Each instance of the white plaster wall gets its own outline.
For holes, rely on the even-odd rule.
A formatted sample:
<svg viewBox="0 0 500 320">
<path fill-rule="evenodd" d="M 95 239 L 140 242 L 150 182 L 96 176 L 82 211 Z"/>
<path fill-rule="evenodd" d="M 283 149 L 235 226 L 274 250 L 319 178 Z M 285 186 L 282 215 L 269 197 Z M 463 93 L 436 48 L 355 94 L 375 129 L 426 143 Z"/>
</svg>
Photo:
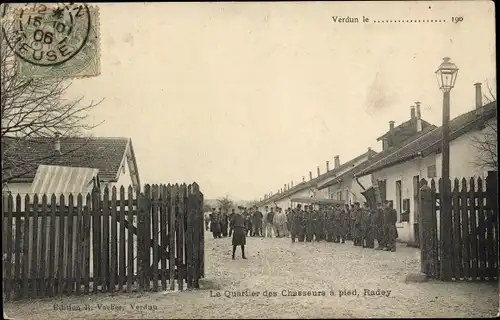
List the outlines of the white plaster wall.
<svg viewBox="0 0 500 320">
<path fill-rule="evenodd" d="M 457 178 L 461 179 L 463 177 L 469 178 L 472 177 L 486 177 L 488 170 L 498 170 L 498 168 L 482 168 L 477 165 L 477 157 L 480 155 L 477 149 L 473 147 L 475 137 L 479 137 L 479 138 L 489 131 L 491 133 L 491 127 L 487 126 L 482 131 L 473 131 L 463 135 L 450 142 L 450 176 L 452 179 Z M 437 177 L 441 176 L 442 155 L 440 153 L 436 155 L 436 159 Z M 497 119 L 492 119 L 487 123 L 490 125 L 497 126 Z"/>
<path fill-rule="evenodd" d="M 431 156 L 424 158 L 419 158 L 409 161 L 384 169 L 373 174 L 374 180 L 386 180 L 386 198 L 393 201 L 394 207 L 398 213 L 398 222 L 396 226 L 398 230 L 398 240 L 405 242 L 414 240 L 413 227 L 415 214 L 416 204 L 413 197 L 413 177 L 417 175 L 421 178 L 427 178 L 427 166 L 435 163 L 435 157 L 431 155 Z M 402 199 L 410 199 L 410 211 L 409 222 L 400 222 L 401 216 L 401 212 L 396 205 L 396 181 L 401 180 Z"/>
</svg>

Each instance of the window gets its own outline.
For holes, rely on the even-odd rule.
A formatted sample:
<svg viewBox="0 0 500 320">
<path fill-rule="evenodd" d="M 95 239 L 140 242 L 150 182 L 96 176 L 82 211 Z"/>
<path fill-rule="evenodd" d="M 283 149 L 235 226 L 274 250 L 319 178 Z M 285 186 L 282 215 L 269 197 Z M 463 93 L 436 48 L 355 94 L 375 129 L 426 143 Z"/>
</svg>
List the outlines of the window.
<svg viewBox="0 0 500 320">
<path fill-rule="evenodd" d="M 396 208 L 395 208 L 400 214 L 402 211 L 402 182 L 403 181 L 399 180 L 397 181 L 396 182 L 396 186 L 395 191 L 396 189 L 396 195 L 395 202 Z"/>
<path fill-rule="evenodd" d="M 430 178 L 435 178 L 436 176 L 436 165 L 431 165 L 427 167 L 427 177 Z"/>
<path fill-rule="evenodd" d="M 403 222 L 409 222 L 410 203 L 410 199 L 403 199 L 403 209 L 401 213 L 400 221 Z"/>
<path fill-rule="evenodd" d="M 383 150 L 387 150 L 388 148 L 388 143 L 387 139 L 383 139 L 382 141 L 383 145 Z"/>
<path fill-rule="evenodd" d="M 337 200 L 343 200 L 342 197 L 342 192 L 340 189 L 338 192 L 337 190 L 336 197 L 337 195 Z"/>
</svg>

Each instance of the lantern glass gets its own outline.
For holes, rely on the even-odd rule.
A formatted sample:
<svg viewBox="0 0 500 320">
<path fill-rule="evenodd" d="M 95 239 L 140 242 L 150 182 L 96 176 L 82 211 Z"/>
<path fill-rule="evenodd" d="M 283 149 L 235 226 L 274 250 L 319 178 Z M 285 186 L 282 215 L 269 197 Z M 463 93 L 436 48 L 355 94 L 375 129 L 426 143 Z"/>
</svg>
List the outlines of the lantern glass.
<svg viewBox="0 0 500 320">
<path fill-rule="evenodd" d="M 443 92 L 448 92 L 454 87 L 458 72 L 459 69 L 457 67 L 454 63 L 450 62 L 450 58 L 445 57 L 442 62 L 436 73 L 438 84 L 440 88 Z"/>
</svg>

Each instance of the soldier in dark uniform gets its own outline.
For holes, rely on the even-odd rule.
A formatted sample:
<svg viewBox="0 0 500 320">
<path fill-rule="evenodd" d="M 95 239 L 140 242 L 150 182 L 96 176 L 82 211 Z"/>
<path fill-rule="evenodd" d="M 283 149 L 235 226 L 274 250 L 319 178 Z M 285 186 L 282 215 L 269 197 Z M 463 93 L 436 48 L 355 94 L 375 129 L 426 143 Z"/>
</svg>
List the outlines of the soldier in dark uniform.
<svg viewBox="0 0 500 320">
<path fill-rule="evenodd" d="M 306 206 L 304 206 L 304 209 L 300 209 L 300 207 L 299 206 L 298 214 L 299 226 L 298 241 L 300 242 L 304 242 L 305 240 L 307 228 L 306 211 L 305 212 Z"/>
<path fill-rule="evenodd" d="M 313 205 L 309 205 L 311 216 L 311 238 L 317 242 L 319 241 L 320 234 L 319 225 L 319 212 L 316 210 L 315 209 Z"/>
<path fill-rule="evenodd" d="M 302 223 L 300 218 L 301 212 L 301 206 L 299 203 L 296 208 L 291 210 L 289 217 L 291 237 L 292 243 L 294 243 L 296 238 L 298 237 L 301 232 L 301 225 Z"/>
<path fill-rule="evenodd" d="M 340 242 L 341 238 L 341 222 L 342 224 L 341 217 L 341 213 L 338 206 L 335 206 L 334 210 L 333 211 L 333 216 L 334 222 L 333 220 L 334 228 L 334 237 L 333 242 L 338 243 Z"/>
<path fill-rule="evenodd" d="M 210 213 L 207 217 L 206 215 L 204 220 L 205 224 L 205 230 L 208 231 L 209 231 L 210 227 Z"/>
<path fill-rule="evenodd" d="M 355 226 L 356 214 L 356 210 L 354 209 L 354 205 L 349 208 L 350 222 L 350 232 L 351 238 L 354 244 L 355 246 L 356 244 L 356 239 Z"/>
<path fill-rule="evenodd" d="M 292 208 L 288 207 L 285 212 L 286 218 L 286 227 L 288 231 L 289 234 L 291 234 L 291 226 L 292 222 L 291 209 Z"/>
<path fill-rule="evenodd" d="M 216 238 L 220 238 L 220 224 L 216 210 L 215 209 L 212 209 L 212 213 L 210 215 L 211 224 L 210 225 L 210 229 L 213 235 L 214 239 Z"/>
<path fill-rule="evenodd" d="M 233 248 L 232 253 L 232 258 L 234 261 L 235 257 L 236 247 L 241 245 L 242 257 L 244 259 L 246 259 L 245 254 L 246 236 L 245 221 L 245 217 L 241 213 L 237 213 L 232 216 L 231 223 L 233 227 L 233 231 L 232 244 Z"/>
<path fill-rule="evenodd" d="M 366 213 L 366 211 L 364 205 L 363 206 L 358 208 L 359 222 L 359 236 L 360 246 L 364 247 L 365 240 L 364 235 L 365 237 L 365 226 L 364 221 Z"/>
<path fill-rule="evenodd" d="M 252 236 L 252 226 L 253 228 L 252 221 L 252 215 L 248 212 L 246 206 L 243 210 L 243 215 L 246 221 L 246 230 L 247 236 Z"/>
<path fill-rule="evenodd" d="M 219 238 L 223 237 L 222 236 L 223 228 L 223 219 L 222 208 L 218 208 L 217 217 L 218 217 L 219 227 Z"/>
<path fill-rule="evenodd" d="M 253 236 L 263 236 L 262 229 L 262 224 L 263 214 L 258 210 L 257 206 L 254 206 L 253 219 L 254 224 L 253 227 L 254 229 Z"/>
<path fill-rule="evenodd" d="M 221 228 L 222 228 L 221 232 L 223 237 L 227 237 L 228 236 L 229 218 L 227 212 L 224 211 L 222 214 L 222 219 Z"/>
<path fill-rule="evenodd" d="M 233 231 L 233 224 L 232 226 L 233 217 L 235 214 L 235 209 L 232 209 L 231 214 L 230 212 L 228 219 L 229 217 L 229 236 L 231 236 Z"/>
<path fill-rule="evenodd" d="M 335 234 L 334 229 L 335 228 L 334 221 L 334 211 L 332 207 L 333 206 L 328 206 L 326 210 L 326 223 L 325 221 L 326 229 L 326 241 L 329 242 L 333 242 Z"/>
<path fill-rule="evenodd" d="M 325 228 L 326 218 L 326 207 L 324 206 L 322 206 L 319 208 L 318 225 L 319 241 L 323 241 L 326 240 L 326 232 Z"/>
<path fill-rule="evenodd" d="M 368 205 L 365 201 L 363 210 L 364 210 L 363 220 L 362 222 L 364 235 L 363 233 L 363 247 L 368 248 L 374 248 L 374 244 L 373 227 L 372 223 L 371 218 L 374 213 L 374 209 L 372 212 L 372 210 Z"/>
<path fill-rule="evenodd" d="M 361 246 L 361 229 L 362 213 L 360 207 L 359 202 L 355 202 L 354 207 L 354 236 L 353 234 L 354 241 L 354 245 L 357 246 Z"/>
<path fill-rule="evenodd" d="M 304 214 L 305 236 L 305 241 L 307 242 L 311 242 L 313 238 L 313 231 L 312 216 L 311 209 L 309 209 L 309 205 L 305 205 L 304 208 Z"/>
<path fill-rule="evenodd" d="M 393 209 L 391 201 L 386 201 L 386 206 L 384 214 L 384 231 L 386 243 L 385 244 L 386 248 L 383 250 L 395 252 L 396 250 L 396 240 L 398 236 L 397 231 L 396 225 L 397 219 L 397 213 L 395 209 Z"/>
<path fill-rule="evenodd" d="M 338 227 L 341 243 L 345 243 L 347 239 L 348 232 L 349 218 L 345 211 L 342 207 L 341 205 L 336 205 L 335 211 L 336 209 L 339 213 L 340 217 L 340 223 Z"/>
<path fill-rule="evenodd" d="M 352 240 L 351 231 L 351 220 L 349 206 L 347 203 L 342 210 L 344 218 L 345 218 L 343 227 L 344 227 L 346 235 L 346 240 Z"/>
<path fill-rule="evenodd" d="M 377 246 L 374 250 L 381 250 L 385 247 L 384 240 L 384 227 L 383 229 L 384 223 L 384 212 L 383 208 L 382 203 L 378 202 L 377 204 L 377 208 L 371 218 L 372 218 L 372 222 L 374 234 L 374 237 L 377 241 Z"/>
</svg>

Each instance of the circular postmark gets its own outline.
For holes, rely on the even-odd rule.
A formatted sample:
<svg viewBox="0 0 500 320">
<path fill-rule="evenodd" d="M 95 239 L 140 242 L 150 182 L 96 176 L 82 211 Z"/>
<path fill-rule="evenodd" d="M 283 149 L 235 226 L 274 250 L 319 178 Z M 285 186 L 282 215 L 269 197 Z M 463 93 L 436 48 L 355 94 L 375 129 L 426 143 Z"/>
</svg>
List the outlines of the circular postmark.
<svg viewBox="0 0 500 320">
<path fill-rule="evenodd" d="M 2 14 L 2 32 L 8 45 L 19 58 L 31 64 L 38 66 L 55 66 L 63 64 L 77 55 L 85 45 L 88 39 L 91 28 L 91 15 L 87 4 L 76 4 L 72 3 L 64 4 L 60 3 L 56 5 L 33 4 L 26 6 L 5 5 Z"/>
</svg>

